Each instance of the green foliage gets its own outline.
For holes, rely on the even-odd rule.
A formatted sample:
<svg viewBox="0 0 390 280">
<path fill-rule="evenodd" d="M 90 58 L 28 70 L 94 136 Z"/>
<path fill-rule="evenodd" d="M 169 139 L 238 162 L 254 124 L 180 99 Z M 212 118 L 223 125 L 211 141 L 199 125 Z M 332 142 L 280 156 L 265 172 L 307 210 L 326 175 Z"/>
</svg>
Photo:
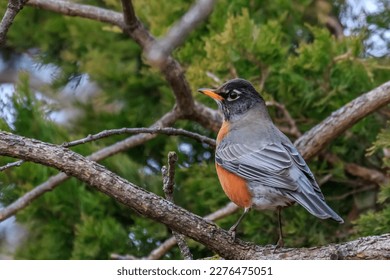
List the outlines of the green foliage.
<svg viewBox="0 0 390 280">
<path fill-rule="evenodd" d="M 368 235 L 388 233 L 390 226 L 390 182 L 387 182 L 380 186 L 380 191 L 378 194 L 378 203 L 380 207 L 378 211 L 374 211 L 372 210 L 365 214 L 360 216 L 355 225 L 356 225 L 357 233 L 364 236 Z M 378 136 L 376 140 L 373 144 L 368 151 L 368 155 L 372 156 L 375 152 L 379 152 L 381 150 L 385 150 L 390 148 L 390 128 L 386 127 Z M 383 155 L 383 167 L 387 169 L 390 168 L 390 159 L 388 155 Z"/>
<path fill-rule="evenodd" d="M 267 100 L 274 100 L 284 104 L 302 132 L 307 131 L 334 111 L 361 94 L 389 80 L 390 59 L 369 58 L 364 40 L 370 34 L 368 29 L 337 41 L 326 27 L 323 18 L 342 10 L 347 4 L 342 1 L 321 1 L 323 6 L 312 0 L 279 0 L 273 1 L 219 0 L 208 20 L 190 34 L 184 45 L 175 51 L 174 55 L 185 69 L 186 77 L 194 90 L 219 84 L 206 74 L 210 72 L 222 81 L 238 76 L 251 80 Z M 147 127 L 173 107 L 175 100 L 169 86 L 158 72 L 144 63 L 139 46 L 116 28 L 102 23 L 75 17 L 65 17 L 26 6 L 17 17 L 8 34 L 7 48 L 18 54 L 31 49 L 39 49 L 38 61 L 57 65 L 61 70 L 61 74 L 52 87 L 54 92 L 85 73 L 98 85 L 100 92 L 87 103 L 74 105 L 84 113 L 65 128 L 50 119 L 52 108 L 43 95 L 37 94 L 30 89 L 28 75 L 22 72 L 13 99 L 13 123 L 9 126 L 0 119 L 0 128 L 22 135 L 58 144 L 111 128 L 130 127 Z M 29 233 L 28 237 L 16 253 L 15 258 L 32 259 L 108 259 L 111 253 L 128 254 L 143 258 L 170 236 L 170 231 L 165 226 L 139 216 L 113 200 L 72 179 L 44 195 L 16 215 L 17 221 L 25 225 Z M 322 190 L 329 203 L 347 222 L 343 227 L 331 221 L 318 220 L 298 205 L 282 211 L 286 246 L 310 246 L 342 241 L 353 238 L 344 233 L 352 230 L 348 218 L 356 205 L 357 195 L 345 195 L 356 189 L 355 182 L 344 171 L 345 161 L 380 169 L 390 167 L 389 157 L 381 157 L 381 149 L 389 147 L 390 131 L 386 130 L 377 136 L 384 124 L 383 116 L 376 114 L 361 121 L 332 143 L 325 152 L 335 153 L 342 161 L 332 165 L 320 156 L 309 163 L 318 180 L 331 174 L 331 179 L 322 185 Z M 228 201 L 220 186 L 215 172 L 213 152 L 210 148 L 188 139 L 160 135 L 151 141 L 101 162 L 104 166 L 137 185 L 162 196 L 160 168 L 165 164 L 168 151 L 177 151 L 179 158 L 176 178 L 175 203 L 199 215 L 205 215 L 225 205 Z M 31 163 L 26 163 L 19 167 L 0 173 L 0 203 L 8 204 L 54 175 L 57 171 Z M 156 37 L 163 36 L 172 24 L 188 10 L 193 1 L 167 1 L 153 0 L 149 1 L 133 1 L 137 15 Z M 277 239 L 277 213 L 251 211 L 238 229 L 238 237 L 260 244 L 274 244 Z M 379 194 L 379 204 L 369 206 L 372 210 L 358 219 L 355 228 L 358 235 L 375 234 L 388 231 L 390 218 L 390 186 L 383 185 Z M 73 148 L 84 156 L 122 139 L 126 136 L 117 136 Z M 180 121 L 175 125 L 215 138 L 214 133 L 191 121 Z M 121 11 L 120 2 L 112 0 L 84 0 L 79 2 Z M 197 259 L 214 254 L 193 240 L 188 242 Z M 216 222 L 227 230 L 242 213 L 237 213 Z M 368 19 L 383 27 L 388 17 L 388 11 Z M 280 127 L 287 125 L 276 108 L 270 108 L 272 115 Z M 214 101 L 195 93 L 195 99 L 216 108 Z M 167 259 L 182 258 L 176 247 L 163 257 Z M 365 157 L 365 150 L 374 142 L 370 157 Z M 0 12 L 4 12 L 7 2 L 1 1 Z M 12 160 L 1 157 L 0 166 Z M 366 199 L 370 194 L 364 192 L 359 195 Z"/>
</svg>

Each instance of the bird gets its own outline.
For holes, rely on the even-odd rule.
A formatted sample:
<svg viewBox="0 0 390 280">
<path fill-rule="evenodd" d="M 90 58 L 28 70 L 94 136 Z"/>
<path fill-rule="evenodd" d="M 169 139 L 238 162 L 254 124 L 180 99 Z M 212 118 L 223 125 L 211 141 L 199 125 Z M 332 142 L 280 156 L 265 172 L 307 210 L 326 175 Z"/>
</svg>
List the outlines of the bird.
<svg viewBox="0 0 390 280">
<path fill-rule="evenodd" d="M 281 132 L 273 122 L 269 114 L 264 100 L 251 83 L 244 79 L 236 78 L 228 81 L 216 89 L 200 88 L 198 91 L 214 99 L 223 115 L 223 122 L 216 138 L 215 165 L 218 178 L 225 193 L 229 199 L 244 210 L 242 214 L 237 221 L 229 230 L 234 240 L 237 227 L 250 209 L 261 210 L 276 210 L 278 214 L 278 240 L 275 248 L 284 247 L 282 227 L 281 210 L 296 203 L 300 205 L 313 215 L 321 219 L 331 219 L 340 223 L 345 222 L 338 214 L 328 206 L 314 176 L 302 156 L 286 135 Z"/>
</svg>

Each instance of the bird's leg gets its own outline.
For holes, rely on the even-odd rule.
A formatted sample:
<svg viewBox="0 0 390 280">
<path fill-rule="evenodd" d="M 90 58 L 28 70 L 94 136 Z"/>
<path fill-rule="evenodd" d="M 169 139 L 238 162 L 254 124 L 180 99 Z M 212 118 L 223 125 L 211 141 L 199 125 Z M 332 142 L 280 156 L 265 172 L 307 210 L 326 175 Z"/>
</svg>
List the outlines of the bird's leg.
<svg viewBox="0 0 390 280">
<path fill-rule="evenodd" d="M 232 237 L 232 238 L 234 242 L 235 238 L 236 230 L 238 226 L 242 220 L 245 215 L 249 212 L 250 208 L 248 207 L 249 208 L 244 208 L 244 212 L 243 213 L 239 218 L 235 224 L 229 229 L 229 231 Z"/>
<path fill-rule="evenodd" d="M 282 224 L 281 213 L 282 207 L 278 206 L 280 207 L 277 207 L 278 214 L 278 218 L 279 234 L 279 238 L 277 242 L 276 247 L 275 249 L 279 248 L 284 247 L 283 235 L 282 228 Z"/>
</svg>

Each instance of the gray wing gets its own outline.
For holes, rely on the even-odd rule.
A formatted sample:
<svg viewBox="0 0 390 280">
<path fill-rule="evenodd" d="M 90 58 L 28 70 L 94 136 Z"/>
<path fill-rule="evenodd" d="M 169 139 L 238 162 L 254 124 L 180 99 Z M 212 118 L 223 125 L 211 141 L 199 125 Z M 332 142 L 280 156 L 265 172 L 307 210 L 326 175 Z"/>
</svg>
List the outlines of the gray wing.
<svg viewBox="0 0 390 280">
<path fill-rule="evenodd" d="M 331 218 L 339 222 L 344 222 L 325 202 L 324 197 L 313 175 L 304 160 L 294 146 L 290 143 L 271 143 L 259 149 L 254 150 L 250 146 L 243 144 L 225 143 L 220 144 L 216 152 L 216 162 L 224 168 L 242 177 L 251 182 L 257 182 L 266 187 L 277 188 L 285 195 L 291 198 L 302 206 L 312 214 L 322 219 Z"/>
</svg>

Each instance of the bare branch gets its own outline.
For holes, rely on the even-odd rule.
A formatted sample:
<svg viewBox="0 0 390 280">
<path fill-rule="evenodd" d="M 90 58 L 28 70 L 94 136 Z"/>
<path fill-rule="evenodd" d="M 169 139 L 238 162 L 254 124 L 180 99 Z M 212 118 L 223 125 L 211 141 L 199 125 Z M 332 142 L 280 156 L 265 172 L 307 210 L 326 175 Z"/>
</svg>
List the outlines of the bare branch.
<svg viewBox="0 0 390 280">
<path fill-rule="evenodd" d="M 25 162 L 23 160 L 19 160 L 19 161 L 14 162 L 6 164 L 6 165 L 0 167 L 0 172 L 12 167 L 16 167 L 14 166 L 18 167 Z"/>
<path fill-rule="evenodd" d="M 350 174 L 354 176 L 362 178 L 362 179 L 367 181 L 376 183 L 378 185 L 386 183 L 390 181 L 390 178 L 383 173 L 377 170 L 370 168 L 369 168 L 352 163 L 347 163 L 345 166 L 345 170 Z"/>
<path fill-rule="evenodd" d="M 386 104 L 390 103 L 390 81 L 389 81 L 374 89 L 367 93 L 363 94 L 334 112 L 327 118 L 307 132 L 294 143 L 305 159 L 309 159 L 315 155 L 333 140 L 357 122 Z"/>
<path fill-rule="evenodd" d="M 166 58 L 170 55 L 173 50 L 182 44 L 190 32 L 196 28 L 199 24 L 207 18 L 212 11 L 214 4 L 215 0 L 198 0 L 196 4 L 170 29 L 164 38 L 156 42 L 148 51 L 147 55 L 148 59 L 152 64 L 159 65 L 166 63 Z"/>
<path fill-rule="evenodd" d="M 350 196 L 360 193 L 368 191 L 377 190 L 379 186 L 372 184 L 364 187 L 360 187 L 347 192 L 340 195 L 334 196 L 329 196 L 327 197 L 327 201 L 338 201 L 343 200 Z"/>
<path fill-rule="evenodd" d="M 78 145 L 83 144 L 100 139 L 115 135 L 128 134 L 137 134 L 141 133 L 150 134 L 164 134 L 174 136 L 185 136 L 206 144 L 215 149 L 215 140 L 200 134 L 188 131 L 183 129 L 179 129 L 170 127 L 166 128 L 162 128 L 156 127 L 158 128 L 126 128 L 106 130 L 93 135 L 90 135 L 82 139 L 77 140 L 69 142 L 63 144 L 64 147 L 70 147 Z"/>
<path fill-rule="evenodd" d="M 214 224 L 198 216 L 127 181 L 93 161 L 87 159 L 71 150 L 58 146 L 0 131 L 0 154 L 38 163 L 58 169 L 80 180 L 122 203 L 141 214 L 166 225 L 173 230 L 181 233 L 203 244 L 224 258 L 229 259 L 390 259 L 390 234 L 362 238 L 346 243 L 313 248 L 299 248 L 279 249 L 274 253 L 274 246 L 263 247 L 237 239 L 232 242 L 229 232 L 221 229 Z"/>
<path fill-rule="evenodd" d="M 215 74 L 209 71 L 206 71 L 206 75 L 219 85 L 222 83 L 222 80 Z"/>
<path fill-rule="evenodd" d="M 358 165 L 359 164 L 345 162 L 340 159 L 337 155 L 329 153 L 325 153 L 324 157 L 326 161 L 333 165 L 342 164 L 343 164 L 345 172 L 353 176 L 358 177 L 366 181 L 375 183 L 377 185 L 385 184 L 389 182 L 390 181 L 390 177 L 386 174 L 378 170 Z"/>
<path fill-rule="evenodd" d="M 8 3 L 7 8 L 0 24 L 0 46 L 4 46 L 6 39 L 6 35 L 16 16 L 20 11 L 26 3 L 29 0 L 8 0 Z"/>
<path fill-rule="evenodd" d="M 163 188 L 165 195 L 166 199 L 174 204 L 174 196 L 173 198 L 174 186 L 175 166 L 178 159 L 176 152 L 168 152 L 168 168 L 165 166 L 162 167 L 163 183 Z M 172 233 L 185 260 L 192 260 L 193 257 L 188 246 L 185 241 L 185 236 L 173 230 L 172 229 Z"/>
<path fill-rule="evenodd" d="M 123 17 L 120 13 L 109 10 L 88 5 L 79 4 L 67 1 L 59 0 L 29 0 L 26 5 L 50 11 L 54 12 L 68 16 L 80 17 L 94 20 L 115 25 L 124 30 L 125 25 Z"/>
</svg>

